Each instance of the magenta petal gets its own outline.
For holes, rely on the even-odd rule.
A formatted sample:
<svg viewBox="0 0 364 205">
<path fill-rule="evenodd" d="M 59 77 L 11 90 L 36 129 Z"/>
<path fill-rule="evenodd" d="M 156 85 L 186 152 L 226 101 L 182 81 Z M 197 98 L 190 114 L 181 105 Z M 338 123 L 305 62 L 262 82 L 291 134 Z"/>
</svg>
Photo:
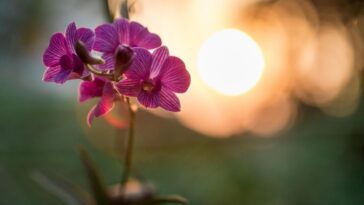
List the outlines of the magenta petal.
<svg viewBox="0 0 364 205">
<path fill-rule="evenodd" d="M 135 97 L 138 96 L 139 92 L 141 91 L 141 87 L 140 80 L 138 79 L 124 79 L 116 84 L 116 87 L 119 92 L 124 95 L 129 96 Z"/>
<path fill-rule="evenodd" d="M 45 66 L 52 67 L 59 65 L 59 61 L 62 56 L 67 54 L 68 51 L 67 46 L 66 40 L 62 33 L 56 33 L 51 37 L 50 42 L 48 47 L 46 50 L 43 55 L 43 62 Z"/>
<path fill-rule="evenodd" d="M 141 48 L 135 48 L 134 50 L 135 54 L 135 58 L 134 58 L 133 62 L 129 68 L 125 73 L 125 74 L 128 78 L 139 79 L 145 79 L 149 77 L 151 62 L 152 64 L 152 56 L 148 50 Z"/>
<path fill-rule="evenodd" d="M 71 79 L 79 79 L 88 78 L 88 76 L 92 77 L 89 75 L 91 75 L 89 71 L 88 72 L 87 68 L 84 67 L 82 73 L 75 73 L 75 71 L 72 75 L 71 73 L 71 77 L 74 77 Z"/>
<path fill-rule="evenodd" d="M 94 39 L 94 34 L 92 30 L 87 28 L 81 28 L 77 29 L 76 26 L 77 25 L 73 22 L 70 24 L 69 24 L 66 30 L 66 39 L 68 47 L 71 51 L 73 53 L 75 53 L 75 47 L 77 40 L 79 40 L 83 42 L 88 50 L 91 51 L 93 45 Z"/>
<path fill-rule="evenodd" d="M 115 64 L 115 57 L 114 53 L 105 53 L 102 55 L 102 59 L 106 62 L 104 64 L 100 64 L 98 67 L 103 70 L 110 70 L 114 68 Z"/>
<path fill-rule="evenodd" d="M 69 78 L 69 77 L 72 72 L 72 70 L 68 70 L 60 69 L 60 72 L 58 73 L 57 74 L 54 78 L 54 82 L 61 84 L 65 83 Z"/>
<path fill-rule="evenodd" d="M 97 106 L 98 105 L 94 105 L 90 110 L 88 113 L 87 118 L 87 123 L 90 128 L 92 123 L 92 122 L 95 116 L 95 110 Z"/>
<path fill-rule="evenodd" d="M 103 89 L 102 97 L 101 97 L 100 101 L 97 106 L 95 112 L 95 116 L 97 117 L 101 116 L 105 114 L 111 110 L 113 106 L 114 96 L 115 92 L 112 83 L 108 82 L 109 83 L 106 83 Z"/>
<path fill-rule="evenodd" d="M 152 93 L 150 93 L 142 91 L 143 92 L 140 92 L 137 98 L 140 103 L 147 108 L 155 108 L 159 106 L 159 98 L 158 94 Z"/>
<path fill-rule="evenodd" d="M 82 102 L 95 97 L 99 97 L 102 96 L 103 90 L 105 83 L 106 82 L 98 78 L 97 78 L 93 81 L 85 81 L 80 84 L 79 93 L 79 101 Z"/>
<path fill-rule="evenodd" d="M 126 19 L 120 18 L 121 19 L 117 19 L 114 23 L 116 29 L 118 34 L 119 43 L 122 44 L 128 44 L 130 43 L 129 32 L 129 23 Z"/>
<path fill-rule="evenodd" d="M 77 33 L 76 24 L 73 22 L 69 24 L 66 30 L 66 39 L 68 47 L 72 53 L 75 53 L 75 46 L 77 39 Z"/>
<path fill-rule="evenodd" d="M 161 41 L 160 37 L 158 35 L 150 33 L 147 28 L 136 22 L 131 22 L 130 25 L 130 36 L 131 44 L 132 46 L 143 47 L 149 49 L 157 48 L 158 47 L 162 44 Z"/>
<path fill-rule="evenodd" d="M 164 86 L 174 92 L 181 93 L 186 92 L 190 84 L 191 78 L 190 80 L 190 75 L 187 70 L 186 71 L 185 65 L 182 60 L 176 57 L 171 56 L 166 60 L 162 68 L 160 75 L 161 81 L 163 85 Z"/>
<path fill-rule="evenodd" d="M 157 49 L 153 52 L 153 61 L 151 65 L 150 78 L 153 78 L 159 75 L 161 69 L 166 59 L 168 58 L 169 54 L 168 48 L 164 46 L 161 47 Z"/>
<path fill-rule="evenodd" d="M 156 34 L 149 33 L 143 37 L 140 37 L 135 40 L 138 41 L 138 45 L 145 48 L 149 49 L 153 49 L 158 47 L 162 45 L 161 38 Z"/>
<path fill-rule="evenodd" d="M 78 79 L 82 76 L 78 73 L 72 72 L 71 72 L 68 77 L 67 80 Z"/>
<path fill-rule="evenodd" d="M 57 75 L 61 70 L 61 67 L 59 66 L 55 66 L 57 67 L 51 67 L 47 69 L 46 70 L 44 73 L 43 77 L 43 81 L 48 82 L 54 82 L 54 80 Z"/>
<path fill-rule="evenodd" d="M 92 30 L 87 28 L 80 28 L 78 29 L 77 30 L 77 39 L 83 42 L 86 48 L 90 51 L 91 51 L 94 41 L 94 34 Z"/>
<path fill-rule="evenodd" d="M 68 80 L 72 78 L 72 70 L 65 70 L 60 66 L 54 66 L 56 67 L 51 67 L 46 70 L 43 76 L 43 81 L 48 82 L 53 82 L 57 83 L 62 84 Z"/>
<path fill-rule="evenodd" d="M 73 54 L 72 55 L 72 68 L 73 72 L 79 75 L 80 76 L 84 73 L 85 67 L 85 66 L 81 60 L 77 55 Z"/>
<path fill-rule="evenodd" d="M 106 83 L 104 88 L 103 90 L 103 94 L 99 102 L 96 106 L 91 109 L 88 115 L 87 120 L 87 121 L 90 126 L 94 117 L 99 117 L 104 115 L 110 111 L 112 110 L 114 103 L 114 93 L 115 95 L 114 89 L 111 83 Z"/>
<path fill-rule="evenodd" d="M 61 57 L 60 62 L 60 66 L 63 68 L 61 69 L 68 70 L 72 70 L 73 68 L 73 56 L 71 56 L 65 55 Z"/>
<path fill-rule="evenodd" d="M 176 95 L 171 91 L 163 87 L 159 93 L 159 100 L 160 106 L 164 109 L 168 111 L 177 112 L 181 111 L 180 110 L 180 102 Z"/>
<path fill-rule="evenodd" d="M 115 28 L 112 24 L 104 24 L 102 25 L 97 27 L 95 30 L 96 37 L 95 42 L 93 48 L 94 50 L 102 52 L 114 52 L 115 48 L 119 45 L 117 32 Z"/>
</svg>

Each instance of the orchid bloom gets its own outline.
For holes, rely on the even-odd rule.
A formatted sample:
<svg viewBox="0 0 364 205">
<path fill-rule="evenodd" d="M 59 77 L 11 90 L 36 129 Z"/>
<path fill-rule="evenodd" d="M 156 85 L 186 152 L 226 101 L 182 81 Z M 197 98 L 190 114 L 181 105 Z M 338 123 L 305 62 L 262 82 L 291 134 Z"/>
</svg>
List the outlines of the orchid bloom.
<svg viewBox="0 0 364 205">
<path fill-rule="evenodd" d="M 47 82 L 53 82 L 62 84 L 68 80 L 73 79 L 80 78 L 85 76 L 89 74 L 85 66 L 81 60 L 77 55 L 75 50 L 76 42 L 80 41 L 84 44 L 88 51 L 91 51 L 93 45 L 94 39 L 94 34 L 92 30 L 87 28 L 78 28 L 77 30 L 75 23 L 70 23 L 67 28 L 65 35 L 61 33 L 56 33 L 52 35 L 49 45 L 43 55 L 43 62 L 46 67 L 46 70 L 43 76 L 43 80 Z"/>
<path fill-rule="evenodd" d="M 118 18 L 113 23 L 100 25 L 95 30 L 95 36 L 96 34 L 95 43 L 93 49 L 102 53 L 102 57 L 106 63 L 99 66 L 100 69 L 109 70 L 113 70 L 115 65 L 116 59 L 116 53 L 118 49 L 125 49 L 122 47 L 140 47 L 148 49 L 153 49 L 161 46 L 161 40 L 159 36 L 155 34 L 149 32 L 147 28 L 136 22 L 130 22 L 123 18 Z"/>
<path fill-rule="evenodd" d="M 117 83 L 116 84 L 116 88 L 121 94 L 132 97 L 136 97 L 141 104 L 147 108 L 155 108 L 160 107 L 169 111 L 176 112 L 180 111 L 180 102 L 175 93 L 182 93 L 186 92 L 190 84 L 190 76 L 182 60 L 173 56 L 169 56 L 168 48 L 164 46 L 155 50 L 152 54 L 146 50 L 141 48 L 135 48 L 136 57 L 130 67 L 124 74 L 126 78 Z"/>
</svg>

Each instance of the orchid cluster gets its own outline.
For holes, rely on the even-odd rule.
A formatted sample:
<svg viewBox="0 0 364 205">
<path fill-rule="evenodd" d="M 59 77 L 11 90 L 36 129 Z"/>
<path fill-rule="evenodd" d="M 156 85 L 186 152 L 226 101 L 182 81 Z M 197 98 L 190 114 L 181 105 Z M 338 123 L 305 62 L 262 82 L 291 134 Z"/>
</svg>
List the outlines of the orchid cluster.
<svg viewBox="0 0 364 205">
<path fill-rule="evenodd" d="M 126 98 L 135 97 L 140 104 L 147 108 L 155 108 L 160 107 L 168 111 L 175 112 L 180 111 L 180 102 L 176 94 L 186 92 L 190 84 L 190 76 L 183 61 L 179 57 L 170 56 L 168 48 L 163 46 L 159 36 L 151 32 L 139 23 L 120 18 L 111 23 L 101 24 L 94 31 L 88 28 L 77 28 L 75 23 L 69 24 L 65 33 L 56 33 L 51 37 L 49 45 L 43 56 L 43 62 L 46 68 L 43 78 L 44 81 L 62 84 L 69 80 L 78 79 L 82 80 L 79 90 L 79 101 L 83 102 L 93 98 L 100 98 L 99 102 L 90 109 L 87 119 L 89 126 L 95 117 L 102 116 L 111 111 L 115 102 Z"/>
<path fill-rule="evenodd" d="M 139 103 L 146 108 L 156 108 L 160 107 L 168 111 L 175 112 L 180 111 L 180 102 L 176 94 L 186 92 L 190 84 L 190 76 L 183 61 L 177 57 L 171 56 L 167 47 L 163 46 L 159 36 L 150 32 L 147 28 L 136 22 L 123 18 L 119 18 L 110 23 L 102 24 L 94 30 L 87 28 L 77 28 L 75 23 L 69 24 L 65 33 L 54 33 L 48 46 L 43 55 L 43 62 L 46 67 L 43 78 L 44 81 L 62 84 L 69 80 L 78 79 L 82 81 L 79 88 L 79 101 L 84 102 L 90 99 L 99 98 L 98 103 L 91 108 L 87 117 L 87 121 L 90 126 L 95 117 L 103 116 L 112 110 L 116 102 L 120 101 L 128 104 L 130 117 L 129 122 L 129 132 L 126 145 L 124 164 L 124 171 L 122 175 L 120 195 L 112 196 L 106 191 L 86 151 L 80 149 L 80 154 L 90 180 L 94 193 L 94 198 L 98 205 L 111 204 L 157 204 L 170 202 L 181 203 L 186 203 L 185 199 L 177 196 L 158 197 L 152 189 L 143 183 L 138 196 L 129 193 L 130 178 L 132 167 L 132 155 L 134 136 L 135 110 L 130 98 L 136 98 Z"/>
</svg>

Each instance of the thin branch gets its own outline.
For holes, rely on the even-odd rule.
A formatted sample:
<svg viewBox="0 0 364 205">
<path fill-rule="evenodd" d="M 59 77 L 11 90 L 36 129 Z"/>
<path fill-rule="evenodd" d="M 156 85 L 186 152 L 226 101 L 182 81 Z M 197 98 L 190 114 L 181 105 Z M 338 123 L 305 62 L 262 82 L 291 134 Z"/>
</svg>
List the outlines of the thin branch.
<svg viewBox="0 0 364 205">
<path fill-rule="evenodd" d="M 124 165 L 124 171 L 121 183 L 121 185 L 124 185 L 128 180 L 129 179 L 132 167 L 132 158 L 133 154 L 134 138 L 135 120 L 136 112 L 133 108 L 133 106 L 131 103 L 129 98 L 126 98 L 127 106 L 128 104 L 129 114 L 129 131 L 127 140 L 127 144 L 125 156 Z"/>
<path fill-rule="evenodd" d="M 106 71 L 101 71 L 97 69 L 91 65 L 90 64 L 86 64 L 86 66 L 87 70 L 94 74 L 98 76 L 102 76 L 107 78 L 113 81 L 114 81 L 114 74 L 112 73 L 110 73 Z"/>
</svg>

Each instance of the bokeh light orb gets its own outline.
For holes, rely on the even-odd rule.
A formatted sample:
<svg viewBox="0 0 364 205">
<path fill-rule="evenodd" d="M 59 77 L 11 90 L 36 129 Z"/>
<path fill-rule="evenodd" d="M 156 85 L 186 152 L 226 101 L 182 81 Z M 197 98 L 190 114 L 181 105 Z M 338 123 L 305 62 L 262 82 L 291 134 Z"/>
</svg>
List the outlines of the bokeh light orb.
<svg viewBox="0 0 364 205">
<path fill-rule="evenodd" d="M 227 29 L 215 33 L 206 40 L 199 51 L 198 60 L 198 72 L 203 82 L 210 88 L 222 94 L 232 96 L 240 95 L 250 90 L 257 84 L 263 73 L 264 69 L 264 57 L 261 50 L 256 42 L 247 34 L 241 31 L 234 29 Z"/>
</svg>

